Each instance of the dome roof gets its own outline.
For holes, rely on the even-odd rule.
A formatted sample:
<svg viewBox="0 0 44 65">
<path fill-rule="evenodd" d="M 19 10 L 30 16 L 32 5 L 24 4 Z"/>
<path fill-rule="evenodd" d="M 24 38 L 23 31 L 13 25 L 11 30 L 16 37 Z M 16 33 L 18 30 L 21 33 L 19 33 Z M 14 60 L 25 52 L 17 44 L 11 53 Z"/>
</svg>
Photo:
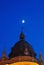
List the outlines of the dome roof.
<svg viewBox="0 0 44 65">
<path fill-rule="evenodd" d="M 10 54 L 9 53 L 9 58 L 12 58 L 18 56 L 29 56 L 36 57 L 36 54 L 33 49 L 31 45 L 26 41 L 25 42 L 24 35 L 22 32 L 20 35 L 20 41 L 17 42 L 12 48 L 12 50 Z"/>
</svg>

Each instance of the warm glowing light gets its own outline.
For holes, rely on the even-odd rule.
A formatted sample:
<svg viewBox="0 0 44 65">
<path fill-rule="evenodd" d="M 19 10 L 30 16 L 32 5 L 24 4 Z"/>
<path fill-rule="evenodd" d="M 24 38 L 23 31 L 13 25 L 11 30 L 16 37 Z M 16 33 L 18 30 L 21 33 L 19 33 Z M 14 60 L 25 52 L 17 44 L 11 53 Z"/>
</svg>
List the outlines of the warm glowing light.
<svg viewBox="0 0 44 65">
<path fill-rule="evenodd" d="M 32 62 L 15 62 L 17 63 L 8 64 L 9 65 L 40 65 L 38 63 Z M 6 64 L 6 65 L 7 65 L 7 64 Z"/>
</svg>

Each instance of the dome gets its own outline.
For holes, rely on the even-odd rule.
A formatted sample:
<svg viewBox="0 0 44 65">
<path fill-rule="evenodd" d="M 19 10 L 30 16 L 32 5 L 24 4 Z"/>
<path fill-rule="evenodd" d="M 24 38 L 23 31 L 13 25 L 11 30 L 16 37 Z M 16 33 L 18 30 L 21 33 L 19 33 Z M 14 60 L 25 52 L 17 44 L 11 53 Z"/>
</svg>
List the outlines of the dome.
<svg viewBox="0 0 44 65">
<path fill-rule="evenodd" d="M 11 53 L 9 54 L 9 58 L 12 58 L 18 56 L 29 56 L 36 57 L 36 54 L 33 49 L 31 45 L 26 41 L 25 42 L 24 35 L 22 32 L 20 35 L 20 41 L 17 42 L 11 49 Z"/>
</svg>

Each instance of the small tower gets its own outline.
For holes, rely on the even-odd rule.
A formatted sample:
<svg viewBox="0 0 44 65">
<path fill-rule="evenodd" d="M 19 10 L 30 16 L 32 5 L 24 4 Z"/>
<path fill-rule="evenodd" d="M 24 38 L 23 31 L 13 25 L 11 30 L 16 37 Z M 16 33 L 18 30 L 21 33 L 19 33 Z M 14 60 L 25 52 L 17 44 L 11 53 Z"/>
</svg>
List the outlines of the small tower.
<svg viewBox="0 0 44 65">
<path fill-rule="evenodd" d="M 40 65 L 43 65 L 42 53 L 43 52 L 40 52 L 39 59 Z"/>
<path fill-rule="evenodd" d="M 6 51 L 4 50 L 2 53 L 2 61 L 7 60 L 8 59 L 6 55 Z"/>
<path fill-rule="evenodd" d="M 40 52 L 39 59 L 41 63 L 42 61 L 42 52 Z"/>
</svg>

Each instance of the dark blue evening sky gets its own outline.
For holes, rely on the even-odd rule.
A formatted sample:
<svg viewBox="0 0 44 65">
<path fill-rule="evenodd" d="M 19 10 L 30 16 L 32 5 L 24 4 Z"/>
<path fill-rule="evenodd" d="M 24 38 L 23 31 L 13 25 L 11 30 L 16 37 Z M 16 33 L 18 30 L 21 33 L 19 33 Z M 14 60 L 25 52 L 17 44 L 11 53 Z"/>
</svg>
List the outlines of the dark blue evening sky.
<svg viewBox="0 0 44 65">
<path fill-rule="evenodd" d="M 21 22 L 22 19 L 25 19 L 25 24 L 23 26 L 24 26 L 24 30 L 25 38 L 33 47 L 35 51 L 37 54 L 38 57 L 41 50 L 42 51 L 43 57 L 44 59 L 44 0 L 0 0 L 0 57 L 2 57 L 2 50 L 3 52 L 5 48 L 6 50 L 7 55 L 10 53 L 11 49 L 12 46 L 19 40 L 19 36 L 21 32 L 22 25 Z"/>
</svg>

